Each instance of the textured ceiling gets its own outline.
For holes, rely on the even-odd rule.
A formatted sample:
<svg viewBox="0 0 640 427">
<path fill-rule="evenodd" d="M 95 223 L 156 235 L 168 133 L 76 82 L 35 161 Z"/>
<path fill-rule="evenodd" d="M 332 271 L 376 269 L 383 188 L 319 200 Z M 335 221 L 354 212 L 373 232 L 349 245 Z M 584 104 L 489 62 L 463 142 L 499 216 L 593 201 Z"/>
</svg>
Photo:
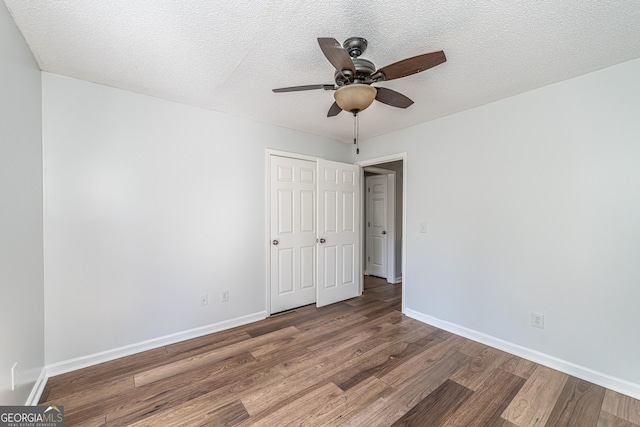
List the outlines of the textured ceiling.
<svg viewBox="0 0 640 427">
<path fill-rule="evenodd" d="M 365 37 L 370 45 L 364 56 L 379 68 L 407 57 L 443 49 L 448 61 L 420 74 L 378 84 L 399 91 L 416 101 L 406 111 L 376 102 L 360 115 L 360 137 L 364 139 L 397 130 L 619 63 L 640 57 L 640 0 L 586 0 L 518 1 L 456 0 L 447 1 L 399 0 L 356 1 L 210 0 L 4 0 L 42 70 L 211 109 L 345 141 L 352 140 L 352 116 L 344 112 L 333 119 L 325 116 L 333 100 L 333 92 L 321 90 L 275 94 L 271 88 L 333 82 L 333 67 L 327 62 L 317 43 L 317 37 L 334 37 L 340 42 L 351 36 Z"/>
</svg>

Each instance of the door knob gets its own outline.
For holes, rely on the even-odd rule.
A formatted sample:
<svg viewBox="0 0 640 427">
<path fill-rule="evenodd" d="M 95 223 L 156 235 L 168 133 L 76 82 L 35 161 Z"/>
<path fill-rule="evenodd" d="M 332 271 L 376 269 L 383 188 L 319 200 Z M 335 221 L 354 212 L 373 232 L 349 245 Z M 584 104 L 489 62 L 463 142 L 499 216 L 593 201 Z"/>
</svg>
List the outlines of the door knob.
<svg viewBox="0 0 640 427">
<path fill-rule="evenodd" d="M 381 235 L 382 234 L 385 235 L 386 233 L 386 231 L 382 231 Z"/>
<path fill-rule="evenodd" d="M 274 245 L 278 245 L 279 243 L 279 241 L 277 240 L 273 240 L 272 243 Z"/>
<path fill-rule="evenodd" d="M 327 241 L 323 238 L 320 238 L 320 243 L 324 243 Z"/>
</svg>

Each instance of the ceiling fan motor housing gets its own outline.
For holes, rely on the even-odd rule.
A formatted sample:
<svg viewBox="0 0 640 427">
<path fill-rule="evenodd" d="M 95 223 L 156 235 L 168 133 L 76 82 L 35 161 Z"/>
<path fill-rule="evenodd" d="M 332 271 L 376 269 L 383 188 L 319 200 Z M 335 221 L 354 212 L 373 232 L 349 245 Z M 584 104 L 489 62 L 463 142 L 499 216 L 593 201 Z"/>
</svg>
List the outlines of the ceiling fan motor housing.
<svg viewBox="0 0 640 427">
<path fill-rule="evenodd" d="M 342 86 L 353 83 L 360 83 L 369 84 L 374 81 L 369 77 L 376 71 L 375 65 L 369 60 L 361 58 L 354 58 L 353 61 L 356 71 L 353 76 L 347 75 L 341 71 L 336 71 L 334 78 L 335 81 L 338 86 Z"/>
</svg>

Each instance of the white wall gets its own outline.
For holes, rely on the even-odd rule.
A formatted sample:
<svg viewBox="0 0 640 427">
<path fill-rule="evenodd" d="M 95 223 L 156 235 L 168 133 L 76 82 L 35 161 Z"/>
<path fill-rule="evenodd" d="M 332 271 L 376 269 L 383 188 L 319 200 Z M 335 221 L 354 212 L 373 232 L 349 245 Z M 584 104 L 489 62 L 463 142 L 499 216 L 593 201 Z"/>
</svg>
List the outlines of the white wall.
<svg viewBox="0 0 640 427">
<path fill-rule="evenodd" d="M 554 357 L 602 375 L 631 382 L 640 391 L 640 127 L 640 59 L 626 63 L 365 142 L 361 151 L 368 159 L 406 151 L 405 178 L 407 182 L 407 276 L 405 282 L 408 309 L 425 317 L 436 319 Z M 531 328 L 531 314 L 535 311 L 545 314 L 545 329 Z M 428 234 L 419 234 L 419 222 L 427 222 Z"/>
<path fill-rule="evenodd" d="M 230 116 L 43 72 L 43 128 L 45 199 L 46 364 L 50 365 L 258 313 L 265 313 L 265 162 L 266 148 L 309 154 L 334 160 L 350 159 L 351 145 Z M 221 290 L 230 289 L 230 302 L 219 303 Z M 200 295 L 209 294 L 209 306 L 200 307 Z"/>
<path fill-rule="evenodd" d="M 4 4 L 0 1 L 0 341 L 0 405 L 25 404 L 34 385 L 44 366 L 43 284 L 42 177 L 41 111 L 41 88 L 40 71 L 26 43 L 17 29 Z M 17 361 L 18 386 L 16 390 L 11 390 L 10 370 Z"/>
</svg>

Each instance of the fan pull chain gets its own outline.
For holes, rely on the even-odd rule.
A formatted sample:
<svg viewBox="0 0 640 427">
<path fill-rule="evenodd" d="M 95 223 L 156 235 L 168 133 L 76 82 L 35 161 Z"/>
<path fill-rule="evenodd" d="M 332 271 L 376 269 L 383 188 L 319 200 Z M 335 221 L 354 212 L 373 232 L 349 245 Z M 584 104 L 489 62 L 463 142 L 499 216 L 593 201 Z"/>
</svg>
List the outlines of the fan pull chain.
<svg viewBox="0 0 640 427">
<path fill-rule="evenodd" d="M 354 145 L 356 145 L 356 154 L 359 154 L 359 123 L 358 119 L 357 112 L 354 111 L 353 116 L 354 114 Z"/>
</svg>

